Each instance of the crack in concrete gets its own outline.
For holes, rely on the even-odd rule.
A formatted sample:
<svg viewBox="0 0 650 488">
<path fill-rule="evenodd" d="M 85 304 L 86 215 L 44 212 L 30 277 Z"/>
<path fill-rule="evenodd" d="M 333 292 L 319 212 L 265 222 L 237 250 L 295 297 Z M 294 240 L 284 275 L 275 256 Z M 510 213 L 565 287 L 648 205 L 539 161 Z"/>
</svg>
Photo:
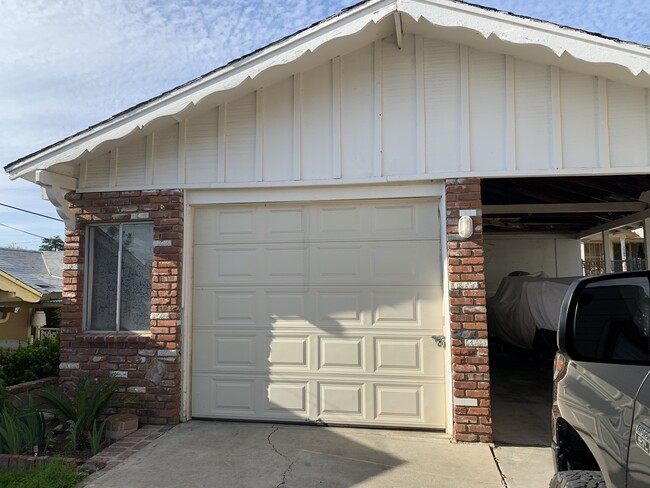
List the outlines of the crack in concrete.
<svg viewBox="0 0 650 488">
<path fill-rule="evenodd" d="M 271 440 L 272 435 L 279 430 L 278 426 L 273 425 L 270 427 L 274 430 L 267 436 L 267 441 L 273 451 L 286 460 L 289 464 L 282 474 L 282 481 L 274 488 L 286 487 L 287 477 L 293 466 L 294 462 L 286 455 L 280 452 L 275 446 Z"/>
<path fill-rule="evenodd" d="M 490 451 L 494 460 L 497 469 L 501 477 L 502 484 L 503 484 L 505 488 L 508 488 L 507 478 L 506 478 L 505 474 L 500 466 L 498 458 L 495 452 L 495 448 L 492 446 L 490 446 Z"/>
</svg>

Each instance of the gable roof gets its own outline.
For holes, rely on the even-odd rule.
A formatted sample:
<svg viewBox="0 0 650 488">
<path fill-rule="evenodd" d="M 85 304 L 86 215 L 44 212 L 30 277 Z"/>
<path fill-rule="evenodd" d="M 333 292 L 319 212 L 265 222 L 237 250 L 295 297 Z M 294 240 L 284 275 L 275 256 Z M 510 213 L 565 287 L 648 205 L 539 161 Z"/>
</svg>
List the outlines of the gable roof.
<svg viewBox="0 0 650 488">
<path fill-rule="evenodd" d="M 44 296 L 62 292 L 63 251 L 38 251 L 4 248 L 0 248 L 0 277 L 20 287 L 31 296 L 40 298 Z M 0 289 L 3 289 L 2 280 L 0 280 Z"/>
<path fill-rule="evenodd" d="M 450 41 L 521 56 L 541 62 L 577 68 L 594 74 L 648 87 L 650 83 L 650 48 L 589 32 L 456 0 L 366 0 L 336 14 L 151 99 L 128 109 L 71 136 L 6 165 L 4 169 L 12 179 L 23 177 L 33 180 L 35 171 L 76 159 L 104 143 L 122 138 L 142 130 L 167 117 L 178 117 L 201 102 L 218 94 L 258 88 L 265 77 L 271 77 L 274 71 L 314 59 L 337 55 L 344 45 L 361 45 L 394 33 L 398 24 L 404 32 L 434 32 Z"/>
</svg>

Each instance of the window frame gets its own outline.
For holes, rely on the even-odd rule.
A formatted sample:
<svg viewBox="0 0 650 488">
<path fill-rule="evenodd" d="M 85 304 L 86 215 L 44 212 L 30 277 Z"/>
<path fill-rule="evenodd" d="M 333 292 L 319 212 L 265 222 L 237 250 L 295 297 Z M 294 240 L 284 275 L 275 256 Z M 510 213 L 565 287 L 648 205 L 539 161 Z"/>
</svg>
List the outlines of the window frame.
<svg viewBox="0 0 650 488">
<path fill-rule="evenodd" d="M 87 225 L 85 231 L 84 274 L 82 331 L 87 333 L 98 334 L 150 334 L 150 324 L 147 329 L 139 330 L 128 330 L 120 329 L 121 314 L 122 276 L 123 238 L 123 226 L 135 225 L 150 224 L 155 234 L 155 229 L 154 222 L 149 220 L 144 221 L 137 221 L 121 222 L 117 221 L 101 222 L 92 223 Z M 118 253 L 117 272 L 117 290 L 115 316 L 115 328 L 99 330 L 90 328 L 92 308 L 92 294 L 94 266 L 94 242 L 93 240 L 95 228 L 109 225 L 119 225 Z M 152 264 L 154 256 L 154 239 L 152 239 Z M 149 291 L 149 309 L 151 306 L 151 288 Z"/>
</svg>

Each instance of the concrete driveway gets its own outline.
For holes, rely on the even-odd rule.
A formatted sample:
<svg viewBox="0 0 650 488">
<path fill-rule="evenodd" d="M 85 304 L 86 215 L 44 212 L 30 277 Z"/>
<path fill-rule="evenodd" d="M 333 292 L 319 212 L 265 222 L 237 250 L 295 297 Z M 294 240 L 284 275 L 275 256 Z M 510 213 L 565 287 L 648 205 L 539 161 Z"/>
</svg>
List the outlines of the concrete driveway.
<svg viewBox="0 0 650 488">
<path fill-rule="evenodd" d="M 435 433 L 243 423 L 192 421 L 174 428 L 113 469 L 98 472 L 82 485 L 87 488 L 192 487 L 299 488 L 316 487 L 469 487 L 502 488 L 505 484 L 491 446 L 475 444 L 452 444 L 445 435 Z M 528 459 L 512 459 L 513 470 L 522 465 L 530 472 Z M 509 460 L 514 455 L 501 451 Z M 524 481 L 523 486 L 531 487 L 536 485 Z M 528 456 L 522 450 L 514 456 Z M 548 486 L 549 477 L 539 486 Z"/>
</svg>

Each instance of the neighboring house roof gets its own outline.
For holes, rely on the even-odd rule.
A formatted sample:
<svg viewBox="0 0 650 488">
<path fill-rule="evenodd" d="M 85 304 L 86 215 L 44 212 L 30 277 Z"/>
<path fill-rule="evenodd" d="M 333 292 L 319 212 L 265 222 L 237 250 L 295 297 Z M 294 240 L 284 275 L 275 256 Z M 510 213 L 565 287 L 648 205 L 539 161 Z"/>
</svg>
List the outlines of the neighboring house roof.
<svg viewBox="0 0 650 488">
<path fill-rule="evenodd" d="M 264 76 L 272 77 L 281 66 L 288 69 L 294 64 L 316 56 L 333 56 L 344 43 L 372 41 L 395 32 L 417 32 L 423 29 L 432 30 L 455 42 L 498 49 L 503 52 L 561 66 L 588 66 L 591 73 L 650 87 L 650 48 L 547 22 L 453 0 L 369 0 L 347 8 L 341 12 L 149 100 L 133 107 L 69 137 L 5 166 L 11 178 L 24 177 L 34 181 L 36 171 L 73 160 L 96 149 L 108 141 L 113 141 L 149 127 L 153 123 L 167 117 L 175 117 L 215 94 L 242 89 L 254 90 Z"/>
<path fill-rule="evenodd" d="M 62 287 L 63 251 L 40 251 L 0 248 L 0 290 L 15 292 L 16 286 L 28 295 L 23 298 L 18 292 L 17 297 L 33 302 L 35 298 L 41 299 L 53 294 L 61 294 Z M 12 288 L 7 290 L 4 288 Z"/>
</svg>

